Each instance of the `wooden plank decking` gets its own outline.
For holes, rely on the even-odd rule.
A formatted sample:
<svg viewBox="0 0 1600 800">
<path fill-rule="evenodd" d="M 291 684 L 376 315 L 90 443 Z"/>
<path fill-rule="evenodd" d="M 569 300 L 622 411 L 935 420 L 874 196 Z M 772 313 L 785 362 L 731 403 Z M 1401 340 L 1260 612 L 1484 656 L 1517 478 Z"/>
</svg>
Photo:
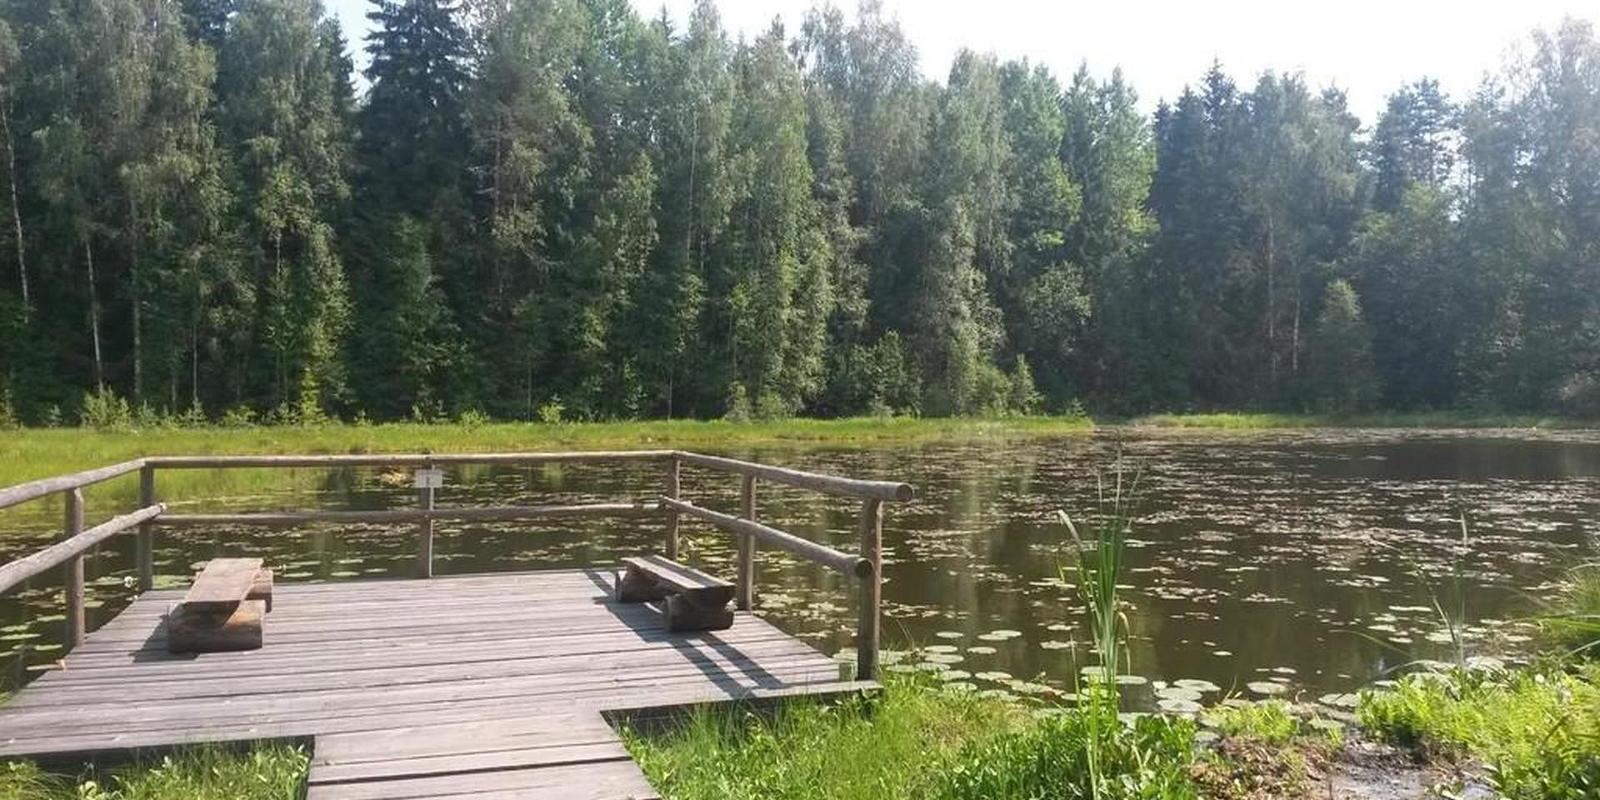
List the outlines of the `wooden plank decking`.
<svg viewBox="0 0 1600 800">
<path fill-rule="evenodd" d="M 654 708 L 709 702 L 857 692 L 874 684 L 839 681 L 837 663 L 758 618 L 739 613 L 732 628 L 714 633 L 669 634 L 655 607 L 611 603 L 611 576 L 598 569 L 278 586 L 262 650 L 179 656 L 167 652 L 163 616 L 183 591 L 149 591 L 65 658 L 64 669 L 45 674 L 0 708 L 0 756 L 74 761 L 191 743 L 291 738 L 311 740 L 313 757 L 308 796 L 313 800 L 444 797 L 656 798 L 601 712 L 647 713 Z"/>
</svg>

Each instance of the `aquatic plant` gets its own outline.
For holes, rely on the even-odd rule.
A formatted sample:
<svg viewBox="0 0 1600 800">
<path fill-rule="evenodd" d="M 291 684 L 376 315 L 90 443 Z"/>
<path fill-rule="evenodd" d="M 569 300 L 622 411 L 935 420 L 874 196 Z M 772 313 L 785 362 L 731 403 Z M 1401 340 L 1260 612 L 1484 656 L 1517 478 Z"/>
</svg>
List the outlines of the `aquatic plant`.
<svg viewBox="0 0 1600 800">
<path fill-rule="evenodd" d="M 1443 595 L 1420 565 L 1413 563 L 1413 571 L 1418 577 L 1429 597 L 1430 602 L 1450 638 L 1454 663 L 1459 668 L 1467 665 L 1465 630 L 1467 615 L 1467 593 L 1464 564 L 1470 550 L 1470 530 L 1465 508 L 1459 510 L 1457 519 L 1460 532 L 1459 546 L 1452 547 L 1450 580 L 1444 589 L 1447 594 Z"/>
<path fill-rule="evenodd" d="M 1082 741 L 1092 797 L 1107 796 L 1107 782 L 1114 773 L 1117 751 L 1128 744 L 1122 741 L 1122 727 L 1116 715 L 1120 706 L 1117 676 L 1127 622 L 1118 605 L 1118 586 L 1122 575 L 1127 539 L 1131 529 L 1139 479 L 1137 472 L 1126 484 L 1120 458 L 1110 488 L 1103 475 L 1096 475 L 1099 512 L 1092 529 L 1093 538 L 1087 541 L 1070 515 L 1058 509 L 1057 516 L 1070 533 L 1078 556 L 1074 564 L 1077 588 L 1089 611 L 1094 648 L 1098 661 L 1098 678 L 1079 688 L 1081 712 L 1076 718 L 1085 726 Z"/>
<path fill-rule="evenodd" d="M 1458 668 L 1466 668 L 1468 661 L 1466 646 L 1467 606 L 1468 583 L 1465 565 L 1470 552 L 1470 529 L 1465 508 L 1458 510 L 1456 521 L 1460 534 L 1458 542 L 1450 547 L 1450 566 L 1449 579 L 1441 585 L 1435 582 L 1422 562 L 1403 549 L 1380 542 L 1377 544 L 1391 552 L 1398 562 L 1406 566 L 1423 590 L 1436 617 L 1448 637 L 1453 665 Z M 1383 677 L 1415 667 L 1434 663 L 1426 659 L 1413 659 L 1386 669 L 1376 677 Z M 1392 644 L 1360 631 L 1353 631 L 1355 635 L 1386 649 L 1402 653 L 1406 652 Z"/>
</svg>

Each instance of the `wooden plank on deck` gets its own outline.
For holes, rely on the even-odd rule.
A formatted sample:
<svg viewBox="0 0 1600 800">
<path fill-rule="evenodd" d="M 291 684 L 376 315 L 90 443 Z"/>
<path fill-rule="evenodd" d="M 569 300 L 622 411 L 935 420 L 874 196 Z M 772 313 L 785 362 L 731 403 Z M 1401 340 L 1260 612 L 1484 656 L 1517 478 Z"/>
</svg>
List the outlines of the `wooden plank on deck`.
<svg viewBox="0 0 1600 800">
<path fill-rule="evenodd" d="M 732 701 L 769 702 L 799 696 L 848 694 L 876 685 L 839 682 L 836 662 L 758 618 L 740 613 L 728 631 L 677 634 L 667 632 L 657 609 L 611 602 L 610 576 L 592 569 L 542 572 L 277 586 L 270 636 L 260 651 L 175 656 L 166 652 L 163 614 L 182 591 L 148 591 L 67 657 L 62 670 L 45 674 L 0 709 L 0 757 L 31 757 L 55 763 L 198 743 L 313 736 L 315 742 L 308 797 L 316 800 L 446 797 L 642 800 L 656 796 L 606 720 L 642 720 L 701 704 Z"/>
</svg>

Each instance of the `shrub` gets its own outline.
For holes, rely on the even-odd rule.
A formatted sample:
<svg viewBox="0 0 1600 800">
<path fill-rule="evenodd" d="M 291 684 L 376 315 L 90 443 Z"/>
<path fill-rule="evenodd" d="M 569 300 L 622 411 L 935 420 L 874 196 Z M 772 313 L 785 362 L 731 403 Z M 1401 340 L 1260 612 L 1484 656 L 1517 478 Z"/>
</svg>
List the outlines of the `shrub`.
<svg viewBox="0 0 1600 800">
<path fill-rule="evenodd" d="M 186 411 L 170 418 L 170 422 L 177 426 L 185 428 L 200 428 L 208 425 L 209 421 L 203 407 L 196 399 Z"/>
<path fill-rule="evenodd" d="M 741 382 L 734 382 L 730 387 L 728 397 L 725 404 L 724 420 L 734 422 L 748 422 L 753 418 L 754 412 L 745 387 Z"/>
<path fill-rule="evenodd" d="M 537 420 L 543 424 L 556 425 L 564 421 L 565 407 L 559 398 L 553 398 L 538 407 L 536 411 Z"/>
<path fill-rule="evenodd" d="M 1018 354 L 1010 380 L 1010 395 L 1008 403 L 1010 412 L 1021 415 L 1033 415 L 1039 413 L 1043 404 L 1043 396 L 1037 389 L 1030 366 L 1024 356 Z"/>
<path fill-rule="evenodd" d="M 21 425 L 9 390 L 0 390 L 0 430 L 10 431 L 19 429 Z"/>
<path fill-rule="evenodd" d="M 98 390 L 84 395 L 81 405 L 79 420 L 81 426 L 101 430 L 127 430 L 133 427 L 134 413 L 128 402 L 109 388 L 103 387 Z"/>
<path fill-rule="evenodd" d="M 475 430 L 491 422 L 490 416 L 474 408 L 469 408 L 462 411 L 458 414 L 456 422 L 460 425 L 468 430 Z"/>
<path fill-rule="evenodd" d="M 237 405 L 224 411 L 220 424 L 227 428 L 248 428 L 253 427 L 257 424 L 258 418 L 257 412 L 252 408 L 246 405 Z"/>
</svg>

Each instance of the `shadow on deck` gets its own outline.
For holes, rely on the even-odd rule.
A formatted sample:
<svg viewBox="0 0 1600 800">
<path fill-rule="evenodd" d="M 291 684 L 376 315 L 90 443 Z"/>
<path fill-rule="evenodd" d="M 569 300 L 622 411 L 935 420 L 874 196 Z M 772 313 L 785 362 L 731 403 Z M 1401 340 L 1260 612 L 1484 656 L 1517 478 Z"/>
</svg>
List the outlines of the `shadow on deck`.
<svg viewBox="0 0 1600 800">
<path fill-rule="evenodd" d="M 314 742 L 308 796 L 314 800 L 435 797 L 656 798 L 609 723 L 612 719 L 657 718 L 675 708 L 729 701 L 764 703 L 799 696 L 828 697 L 874 690 L 874 682 L 840 681 L 838 663 L 758 618 L 739 612 L 731 629 L 712 633 L 669 634 L 653 607 L 611 603 L 611 576 L 597 570 L 566 570 L 405 580 L 279 585 L 260 651 L 195 655 L 168 654 L 163 617 L 182 591 L 149 591 L 65 658 L 63 669 L 46 673 L 0 709 L 0 756 L 55 762 L 116 758 L 188 744 L 289 738 Z"/>
</svg>

